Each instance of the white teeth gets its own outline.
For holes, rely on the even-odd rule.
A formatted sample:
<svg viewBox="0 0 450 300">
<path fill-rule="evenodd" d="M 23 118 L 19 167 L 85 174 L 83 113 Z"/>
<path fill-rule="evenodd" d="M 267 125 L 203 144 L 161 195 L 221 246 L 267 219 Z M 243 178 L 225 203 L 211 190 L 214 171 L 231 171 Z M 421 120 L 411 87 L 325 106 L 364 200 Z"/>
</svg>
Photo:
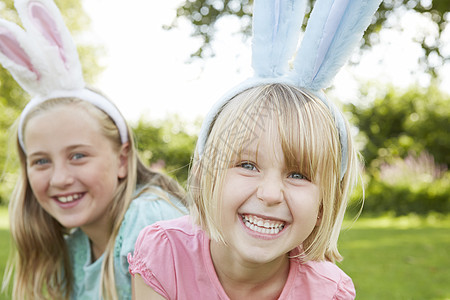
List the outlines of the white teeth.
<svg viewBox="0 0 450 300">
<path fill-rule="evenodd" d="M 63 197 L 57 197 L 57 200 L 63 203 L 71 202 L 80 198 L 82 196 L 79 194 L 73 194 L 75 195 L 70 195 L 66 197 L 62 196 Z"/>
<path fill-rule="evenodd" d="M 243 219 L 245 225 L 250 229 L 257 232 L 265 234 L 273 234 L 271 235 L 278 234 L 284 227 L 284 222 L 278 221 L 264 220 L 258 217 L 250 215 L 242 215 L 242 219 Z"/>
</svg>

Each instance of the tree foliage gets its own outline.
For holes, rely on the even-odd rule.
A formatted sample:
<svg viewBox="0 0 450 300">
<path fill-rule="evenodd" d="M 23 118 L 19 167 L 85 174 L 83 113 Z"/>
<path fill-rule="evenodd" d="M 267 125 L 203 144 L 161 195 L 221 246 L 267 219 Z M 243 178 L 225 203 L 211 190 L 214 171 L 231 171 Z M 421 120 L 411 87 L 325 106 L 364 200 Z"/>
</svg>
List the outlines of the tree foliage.
<svg viewBox="0 0 450 300">
<path fill-rule="evenodd" d="M 145 121 L 141 119 L 133 129 L 136 138 L 138 150 L 143 161 L 152 168 L 164 172 L 178 180 L 182 184 L 186 184 L 191 156 L 195 147 L 195 143 L 197 139 L 196 135 L 192 135 L 186 130 L 187 124 L 181 120 L 178 116 L 173 116 L 163 121 L 159 121 L 157 125 L 153 122 Z"/>
<path fill-rule="evenodd" d="M 367 30 L 364 36 L 364 46 L 369 47 L 378 40 L 378 34 L 381 28 L 391 28 L 399 25 L 392 22 L 390 17 L 399 13 L 404 10 L 413 11 L 422 15 L 436 24 L 437 30 L 437 36 L 432 36 L 418 33 L 415 39 L 422 47 L 425 53 L 423 62 L 425 66 L 432 75 L 435 75 L 436 69 L 435 64 L 430 62 L 429 58 L 437 58 L 442 62 L 450 59 L 449 55 L 442 52 L 443 44 L 442 39 L 442 35 L 450 19 L 448 16 L 449 4 L 448 0 L 435 0 L 431 1 L 409 0 L 385 0 L 381 4 L 379 9 L 375 15 L 374 21 Z M 193 28 L 192 36 L 200 38 L 202 43 L 196 52 L 191 54 L 192 57 L 204 58 L 215 54 L 210 45 L 214 39 L 216 32 L 215 24 L 223 17 L 228 16 L 233 16 L 237 17 L 241 20 L 242 28 L 241 30 L 244 36 L 250 36 L 251 28 L 250 18 L 252 11 L 252 0 L 186 0 L 181 3 L 177 9 L 177 14 L 174 23 L 167 28 L 176 27 L 176 20 L 182 18 L 187 20 L 192 24 Z M 307 23 L 308 13 L 303 26 Z M 309 8 L 313 1 L 309 0 Z"/>
<path fill-rule="evenodd" d="M 411 213 L 420 214 L 426 214 L 433 211 L 443 213 L 450 213 L 450 172 L 448 168 L 450 161 L 450 97 L 432 86 L 424 90 L 413 88 L 401 93 L 392 88 L 388 90 L 386 94 L 365 106 L 349 104 L 346 108 L 352 115 L 352 123 L 357 126 L 360 131 L 359 136 L 365 142 L 361 152 L 366 162 L 365 196 L 364 213 L 369 214 L 380 214 L 388 211 L 398 215 L 403 215 Z M 361 199 L 362 195 L 355 193 L 354 200 Z"/>
<path fill-rule="evenodd" d="M 352 122 L 359 130 L 365 141 L 365 145 L 362 151 L 363 156 L 369 166 L 374 163 L 373 167 L 378 167 L 380 163 L 387 161 L 394 156 L 404 158 L 412 152 L 418 155 L 425 150 L 432 155 L 437 163 L 448 166 L 450 162 L 450 97 L 433 86 L 424 90 L 413 88 L 403 93 L 399 93 L 393 88 L 389 89 L 385 95 L 365 106 L 350 104 L 346 107 L 352 114 Z"/>
</svg>

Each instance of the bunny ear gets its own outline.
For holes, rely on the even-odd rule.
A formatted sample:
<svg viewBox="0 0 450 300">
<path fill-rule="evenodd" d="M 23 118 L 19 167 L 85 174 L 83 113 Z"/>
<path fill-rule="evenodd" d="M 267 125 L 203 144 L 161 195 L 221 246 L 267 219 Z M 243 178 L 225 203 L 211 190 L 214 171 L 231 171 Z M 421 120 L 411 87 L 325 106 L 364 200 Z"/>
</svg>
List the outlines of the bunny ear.
<svg viewBox="0 0 450 300">
<path fill-rule="evenodd" d="M 52 0 L 16 0 L 15 5 L 26 31 L 16 24 L 0 19 L 0 63 L 9 70 L 15 79 L 32 97 L 31 101 L 26 105 L 19 119 L 18 139 L 23 151 L 26 152 L 22 135 L 24 122 L 28 113 L 39 104 L 50 99 L 65 97 L 77 98 L 93 104 L 110 116 L 117 126 L 123 143 L 128 142 L 128 135 L 126 123 L 122 116 L 115 106 L 101 94 L 86 89 L 76 47 L 58 9 Z"/>
<path fill-rule="evenodd" d="M 252 64 L 256 76 L 264 78 L 269 77 L 273 78 L 285 75 L 288 70 L 288 63 L 296 49 L 307 2 L 304 0 L 297 1 L 293 0 L 262 0 L 258 1 L 254 1 L 253 14 Z"/>
<path fill-rule="evenodd" d="M 16 37 L 21 30 L 19 27 L 16 31 L 16 34 L 12 33 L 15 32 L 8 27 L 3 20 L 0 20 L 0 53 L 4 55 L 11 63 L 25 68 L 29 71 L 38 75 L 33 67 L 29 56 L 22 47 L 20 43 Z M 11 22 L 10 25 L 15 26 Z"/>
<path fill-rule="evenodd" d="M 41 77 L 41 73 L 38 68 L 40 57 L 33 54 L 33 44 L 29 40 L 26 33 L 22 28 L 15 24 L 2 19 L 0 19 L 0 61 L 3 66 L 8 69 L 15 79 L 26 91 L 32 95 L 34 94 L 33 92 L 36 88 Z"/>
<path fill-rule="evenodd" d="M 67 63 L 67 59 L 65 53 L 64 48 L 69 48 L 64 46 L 62 38 L 55 20 L 59 18 L 59 14 L 56 14 L 53 19 L 48 9 L 42 3 L 35 1 L 30 1 L 28 6 L 30 19 L 34 26 L 26 26 L 29 32 L 33 32 L 35 28 L 47 41 L 49 44 L 58 48 L 61 60 L 65 63 Z M 59 30 L 66 30 L 65 25 Z"/>
<path fill-rule="evenodd" d="M 364 32 L 370 23 L 374 14 L 382 0 L 317 0 L 309 20 L 304 37 L 294 63 L 294 71 L 292 75 L 300 87 L 301 86 L 306 87 L 314 91 L 329 87 L 333 79 L 339 70 L 347 61 L 355 48 L 361 39 Z"/>
<path fill-rule="evenodd" d="M 76 46 L 66 26 L 59 10 L 53 1 L 49 0 L 16 0 L 15 5 L 23 24 L 29 35 L 41 48 L 42 53 L 45 57 L 47 68 L 51 73 L 45 80 L 50 90 L 61 89 L 80 89 L 84 87 L 84 81 L 82 75 L 82 70 Z"/>
</svg>

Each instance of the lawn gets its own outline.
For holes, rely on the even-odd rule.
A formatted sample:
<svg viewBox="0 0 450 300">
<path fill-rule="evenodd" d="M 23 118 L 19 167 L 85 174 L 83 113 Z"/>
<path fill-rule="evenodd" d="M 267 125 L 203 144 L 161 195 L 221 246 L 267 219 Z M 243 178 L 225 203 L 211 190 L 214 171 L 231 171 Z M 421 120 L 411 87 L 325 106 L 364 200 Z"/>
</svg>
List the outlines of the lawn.
<svg viewBox="0 0 450 300">
<path fill-rule="evenodd" d="M 1 284 L 3 280 L 6 264 L 9 255 L 10 247 L 10 239 L 8 227 L 8 221 L 7 208 L 0 205 L 0 291 L 1 289 Z M 10 299 L 11 296 L 0 293 L 0 300 Z"/>
<path fill-rule="evenodd" d="M 357 299 L 450 299 L 450 254 L 450 218 L 445 218 L 440 220 L 431 216 L 427 218 L 418 218 L 414 216 L 394 219 L 390 218 L 366 219 L 360 219 L 348 230 L 342 231 L 340 239 L 340 248 L 345 259 L 340 265 L 353 279 L 357 292 Z"/>
<path fill-rule="evenodd" d="M 353 278 L 357 291 L 357 299 L 369 300 L 374 299 L 397 299 L 406 300 L 411 299 L 450 300 L 450 257 L 448 253 L 450 249 L 450 217 L 441 218 L 434 216 L 423 218 L 411 216 L 400 218 L 392 218 L 388 217 L 372 219 L 362 218 L 355 223 L 346 222 L 340 238 L 340 248 L 345 260 L 339 264 L 342 269 Z M 0 206 L 0 279 L 2 279 L 9 250 L 9 233 L 6 220 L 7 216 L 6 208 Z M 7 295 L 0 294 L 0 300 L 9 299 Z"/>
</svg>

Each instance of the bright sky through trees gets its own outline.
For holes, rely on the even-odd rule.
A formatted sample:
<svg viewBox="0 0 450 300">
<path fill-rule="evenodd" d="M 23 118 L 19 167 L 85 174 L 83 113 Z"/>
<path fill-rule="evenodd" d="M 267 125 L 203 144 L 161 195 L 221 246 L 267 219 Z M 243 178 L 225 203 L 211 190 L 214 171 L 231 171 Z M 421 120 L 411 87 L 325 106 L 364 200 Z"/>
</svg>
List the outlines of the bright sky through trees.
<svg viewBox="0 0 450 300">
<path fill-rule="evenodd" d="M 187 63 L 189 56 L 200 43 L 190 36 L 190 25 L 179 20 L 178 28 L 168 31 L 161 27 L 170 24 L 175 18 L 175 9 L 181 0 L 150 1 L 144 0 L 130 0 L 126 2 L 115 0 L 83 1 L 84 9 L 92 17 L 92 31 L 85 36 L 88 41 L 104 46 L 106 51 L 101 64 L 106 68 L 95 85 L 115 101 L 128 120 L 135 121 L 142 115 L 150 119 L 159 119 L 171 114 L 178 114 L 184 119 L 189 121 L 204 116 L 212 104 L 229 88 L 251 75 L 249 40 L 245 45 L 239 32 L 240 24 L 233 18 L 225 18 L 216 24 L 219 28 L 214 44 L 216 56 L 203 62 L 197 61 Z M 334 92 L 342 102 L 357 101 L 357 79 L 363 82 L 371 80 L 383 85 L 390 83 L 403 89 L 412 84 L 428 85 L 429 79 L 418 67 L 418 58 L 422 52 L 420 46 L 412 41 L 415 30 L 433 30 L 416 15 L 406 14 L 401 16 L 403 31 L 386 30 L 380 34 L 381 43 L 373 48 L 371 52 L 364 56 L 357 67 L 345 67 L 335 79 L 336 88 Z M 450 93 L 450 75 L 443 84 Z M 440 73 L 450 74 L 450 66 L 446 66 Z M 450 45 L 450 31 L 447 35 Z"/>
</svg>

